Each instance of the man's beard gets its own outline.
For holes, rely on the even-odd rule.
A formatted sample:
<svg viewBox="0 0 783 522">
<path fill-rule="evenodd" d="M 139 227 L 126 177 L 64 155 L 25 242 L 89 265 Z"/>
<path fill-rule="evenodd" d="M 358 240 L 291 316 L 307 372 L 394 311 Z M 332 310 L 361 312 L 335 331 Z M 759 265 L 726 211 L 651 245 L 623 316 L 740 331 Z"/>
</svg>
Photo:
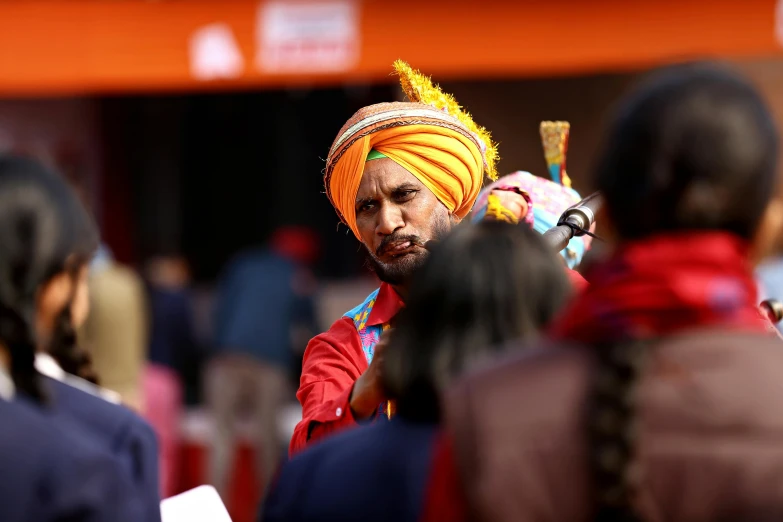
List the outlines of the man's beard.
<svg viewBox="0 0 783 522">
<path fill-rule="evenodd" d="M 440 240 L 447 235 L 451 228 L 451 219 L 445 216 L 445 219 L 439 219 L 433 224 L 432 237 L 427 240 L 415 235 L 393 234 L 386 237 L 374 254 L 367 249 L 367 261 L 368 265 L 381 281 L 391 285 L 397 286 L 406 284 L 414 273 L 425 263 L 428 257 L 428 253 L 424 246 L 425 242 L 431 240 Z M 410 241 L 412 245 L 416 245 L 420 248 L 393 259 L 390 263 L 381 260 L 380 256 L 389 243 Z"/>
</svg>

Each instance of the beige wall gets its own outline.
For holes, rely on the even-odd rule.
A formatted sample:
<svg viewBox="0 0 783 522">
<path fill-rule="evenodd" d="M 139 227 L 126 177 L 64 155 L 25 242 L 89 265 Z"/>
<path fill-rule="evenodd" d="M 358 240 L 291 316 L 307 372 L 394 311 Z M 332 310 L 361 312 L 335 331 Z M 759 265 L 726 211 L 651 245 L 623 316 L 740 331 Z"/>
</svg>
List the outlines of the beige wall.
<svg viewBox="0 0 783 522">
<path fill-rule="evenodd" d="M 566 120 L 572 123 L 568 157 L 568 172 L 578 190 L 583 193 L 587 192 L 586 179 L 601 138 L 606 119 L 614 102 L 638 79 L 634 73 L 571 78 L 531 79 L 489 83 L 481 82 L 445 83 L 441 86 L 448 92 L 453 93 L 459 102 L 473 114 L 477 122 L 489 128 L 500 145 L 500 173 L 509 173 L 515 170 L 528 170 L 543 177 L 547 175 L 538 129 L 541 120 Z M 739 62 L 734 65 L 751 77 L 765 94 L 778 121 L 783 127 L 783 60 L 756 60 L 748 62 Z"/>
<path fill-rule="evenodd" d="M 632 77 L 616 75 L 590 77 L 523 80 L 498 83 L 466 83 L 444 84 L 443 89 L 454 94 L 458 101 L 474 115 L 476 121 L 490 130 L 499 145 L 501 159 L 499 169 L 501 174 L 508 173 L 518 170 L 526 170 L 541 176 L 547 176 L 539 132 L 539 125 L 542 120 L 565 120 L 571 122 L 571 132 L 567 165 L 569 174 L 578 190 L 584 190 L 584 173 L 589 166 L 596 149 L 607 110 L 615 99 L 623 92 Z"/>
</svg>

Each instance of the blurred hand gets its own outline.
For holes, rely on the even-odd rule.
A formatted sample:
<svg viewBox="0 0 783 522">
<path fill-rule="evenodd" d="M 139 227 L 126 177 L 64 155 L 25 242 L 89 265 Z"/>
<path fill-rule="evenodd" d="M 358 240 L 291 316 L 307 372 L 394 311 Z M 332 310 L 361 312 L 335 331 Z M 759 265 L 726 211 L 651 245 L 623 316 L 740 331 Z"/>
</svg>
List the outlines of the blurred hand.
<svg viewBox="0 0 783 522">
<path fill-rule="evenodd" d="M 518 221 L 523 221 L 527 214 L 529 209 L 527 201 L 524 196 L 516 192 L 509 190 L 496 189 L 492 190 L 491 194 L 497 197 L 502 206 L 514 215 Z"/>
<path fill-rule="evenodd" d="M 384 394 L 381 377 L 381 373 L 383 365 L 383 355 L 385 348 L 388 344 L 391 330 L 387 330 L 381 336 L 378 343 L 375 345 L 373 358 L 368 368 L 357 380 L 354 385 L 350 400 L 350 405 L 354 418 L 359 419 L 366 419 L 372 416 L 377 410 L 379 406 L 386 398 Z"/>
</svg>

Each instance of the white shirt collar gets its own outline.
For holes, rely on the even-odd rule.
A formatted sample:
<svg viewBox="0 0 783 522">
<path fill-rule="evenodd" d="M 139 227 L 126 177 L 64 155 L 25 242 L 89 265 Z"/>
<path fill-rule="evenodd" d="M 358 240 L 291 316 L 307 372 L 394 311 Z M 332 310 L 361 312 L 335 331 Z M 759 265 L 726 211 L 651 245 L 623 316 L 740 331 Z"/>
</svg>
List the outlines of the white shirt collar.
<svg viewBox="0 0 783 522">
<path fill-rule="evenodd" d="M 109 402 L 117 404 L 121 404 L 121 396 L 116 392 L 99 387 L 86 380 L 74 375 L 69 374 L 65 372 L 51 355 L 44 353 L 36 353 L 35 366 L 39 373 L 43 375 L 101 398 Z"/>
<path fill-rule="evenodd" d="M 55 360 L 54 358 L 47 354 L 41 353 L 37 353 L 35 359 L 35 367 L 37 371 L 43 375 L 59 381 L 63 381 L 66 375 L 66 374 Z"/>
<path fill-rule="evenodd" d="M 0 399 L 4 400 L 9 401 L 13 399 L 15 395 L 15 386 L 11 377 L 9 373 L 4 368 L 0 367 Z"/>
</svg>

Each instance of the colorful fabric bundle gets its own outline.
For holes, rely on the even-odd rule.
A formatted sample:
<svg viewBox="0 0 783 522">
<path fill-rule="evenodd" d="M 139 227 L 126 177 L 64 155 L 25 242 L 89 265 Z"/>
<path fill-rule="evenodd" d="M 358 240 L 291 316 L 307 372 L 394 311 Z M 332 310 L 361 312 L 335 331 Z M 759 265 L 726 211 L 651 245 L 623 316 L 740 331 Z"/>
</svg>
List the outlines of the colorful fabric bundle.
<svg viewBox="0 0 783 522">
<path fill-rule="evenodd" d="M 533 229 L 542 234 L 557 224 L 561 215 L 566 209 L 580 201 L 582 197 L 570 187 L 570 179 L 565 170 L 565 162 L 570 125 L 566 122 L 542 122 L 541 127 L 542 142 L 550 173 L 553 177 L 554 181 L 538 177 L 528 172 L 518 171 L 503 177 L 483 189 L 477 200 L 472 219 L 475 221 L 483 218 L 491 208 L 492 190 L 512 190 L 524 195 L 527 200 L 530 210 L 524 219 Z M 567 264 L 572 269 L 579 265 L 592 240 L 589 236 L 575 237 L 561 253 Z"/>
</svg>

